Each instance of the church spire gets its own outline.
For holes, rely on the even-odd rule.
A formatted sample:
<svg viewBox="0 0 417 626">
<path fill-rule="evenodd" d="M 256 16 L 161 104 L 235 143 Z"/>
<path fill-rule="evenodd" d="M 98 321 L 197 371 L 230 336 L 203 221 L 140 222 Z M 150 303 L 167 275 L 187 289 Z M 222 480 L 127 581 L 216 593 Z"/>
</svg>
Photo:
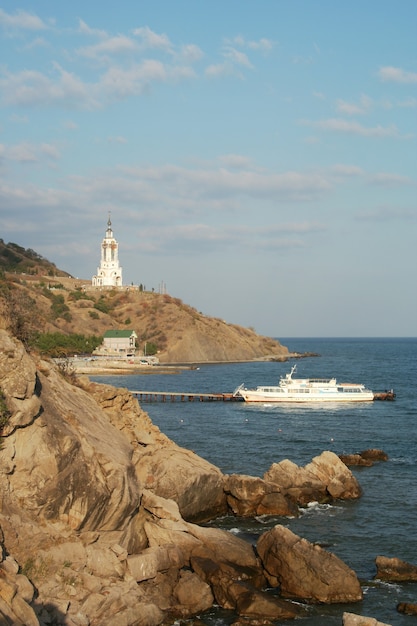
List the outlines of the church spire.
<svg viewBox="0 0 417 626">
<path fill-rule="evenodd" d="M 122 287 L 122 269 L 119 264 L 118 253 L 118 244 L 113 235 L 110 212 L 109 211 L 106 233 L 101 245 L 101 263 L 97 270 L 97 275 L 92 277 L 92 285 L 97 287 L 110 286 L 116 287 L 118 286 Z"/>
</svg>

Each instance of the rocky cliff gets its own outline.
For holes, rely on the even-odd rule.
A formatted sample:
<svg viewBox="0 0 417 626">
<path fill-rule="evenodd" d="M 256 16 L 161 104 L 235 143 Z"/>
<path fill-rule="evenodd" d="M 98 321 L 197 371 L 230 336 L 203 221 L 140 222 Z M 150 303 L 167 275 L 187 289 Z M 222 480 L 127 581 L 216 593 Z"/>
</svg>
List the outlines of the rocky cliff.
<svg viewBox="0 0 417 626">
<path fill-rule="evenodd" d="M 0 463 L 0 623 L 30 626 L 60 625 L 73 626 L 155 626 L 200 614 L 216 603 L 248 620 L 274 621 L 293 618 L 304 613 L 303 602 L 358 602 L 363 596 L 356 574 L 337 558 L 278 526 L 260 539 L 257 548 L 225 531 L 200 525 L 204 521 L 226 513 L 241 515 L 267 514 L 297 516 L 299 503 L 313 498 L 328 501 L 333 497 L 360 497 L 360 487 L 348 468 L 331 452 L 324 453 L 304 469 L 294 466 L 293 481 L 289 476 L 289 465 L 274 467 L 261 478 L 235 475 L 225 476 L 215 466 L 173 443 L 156 427 L 127 390 L 92 383 L 86 378 L 68 380 L 53 365 L 28 355 L 22 345 L 5 331 L 0 329 L 0 419 L 2 439 Z M 299 576 L 300 568 L 309 570 L 308 580 Z M 285 590 L 285 599 L 278 594 L 279 587 Z M 276 586 L 272 594 L 264 590 Z"/>
</svg>

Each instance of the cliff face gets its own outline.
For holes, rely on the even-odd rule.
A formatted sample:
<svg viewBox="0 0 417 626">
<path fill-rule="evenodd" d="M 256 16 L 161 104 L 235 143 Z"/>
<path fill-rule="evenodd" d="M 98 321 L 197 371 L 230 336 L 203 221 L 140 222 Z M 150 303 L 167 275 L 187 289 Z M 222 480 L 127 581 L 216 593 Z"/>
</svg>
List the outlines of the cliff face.
<svg viewBox="0 0 417 626">
<path fill-rule="evenodd" d="M 0 456 L 0 616 L 8 615 L 12 623 L 38 626 L 43 623 L 39 616 L 46 606 L 52 606 L 48 619 L 57 624 L 105 624 L 104 615 L 110 616 L 109 624 L 117 624 L 115 613 L 124 614 L 124 624 L 137 624 L 137 614 L 130 616 L 131 605 L 142 606 L 145 624 L 161 623 L 165 614 L 137 585 L 127 567 L 127 556 L 140 554 L 159 542 L 167 531 L 165 518 L 174 519 L 188 532 L 185 519 L 209 518 L 226 512 L 226 498 L 223 488 L 223 476 L 219 470 L 193 453 L 178 447 L 156 428 L 127 390 L 92 384 L 86 378 L 77 385 L 70 384 L 61 373 L 44 361 L 34 361 L 17 340 L 0 329 L 0 374 L 2 441 Z M 163 561 L 149 577 L 153 580 L 159 567 L 165 569 L 167 556 L 165 550 L 161 557 Z M 99 605 L 87 604 L 93 592 Z"/>
</svg>

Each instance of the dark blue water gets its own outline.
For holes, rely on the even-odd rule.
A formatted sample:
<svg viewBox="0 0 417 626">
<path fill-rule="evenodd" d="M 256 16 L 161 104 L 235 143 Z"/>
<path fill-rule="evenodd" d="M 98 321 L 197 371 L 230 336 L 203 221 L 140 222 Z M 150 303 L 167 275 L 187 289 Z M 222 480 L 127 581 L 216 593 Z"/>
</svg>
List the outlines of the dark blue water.
<svg viewBox="0 0 417 626">
<path fill-rule="evenodd" d="M 306 626 L 341 625 L 344 611 L 375 617 L 379 621 L 398 626 L 408 625 L 413 618 L 401 615 L 395 610 L 398 601 L 417 602 L 417 584 L 393 585 L 374 581 L 376 555 L 398 557 L 417 565 L 417 339 L 280 339 L 293 352 L 316 352 L 321 356 L 297 360 L 297 371 L 300 376 L 334 376 L 340 381 L 363 383 L 375 392 L 393 388 L 397 395 L 395 402 L 379 402 L 339 406 L 262 406 L 230 402 L 156 402 L 142 404 L 155 424 L 176 443 L 192 450 L 217 466 L 225 473 L 242 473 L 261 477 L 272 463 L 287 458 L 302 466 L 326 449 L 337 453 L 361 451 L 370 448 L 382 448 L 390 458 L 369 468 L 353 469 L 364 491 L 362 498 L 354 502 L 341 502 L 331 506 L 316 506 L 308 508 L 299 519 L 264 518 L 257 520 L 225 518 L 212 523 L 252 541 L 277 523 L 285 523 L 296 533 L 313 542 L 322 542 L 354 569 L 363 583 L 364 599 L 360 604 L 311 607 L 309 616 L 299 621 Z M 200 366 L 200 370 L 185 370 L 175 376 L 154 374 L 145 376 L 91 377 L 95 380 L 135 390 L 194 392 L 232 392 L 242 381 L 248 386 L 276 383 L 281 375 L 289 371 L 290 363 L 250 363 Z M 208 626 L 231 624 L 236 616 L 231 613 L 214 609 L 201 617 Z"/>
</svg>

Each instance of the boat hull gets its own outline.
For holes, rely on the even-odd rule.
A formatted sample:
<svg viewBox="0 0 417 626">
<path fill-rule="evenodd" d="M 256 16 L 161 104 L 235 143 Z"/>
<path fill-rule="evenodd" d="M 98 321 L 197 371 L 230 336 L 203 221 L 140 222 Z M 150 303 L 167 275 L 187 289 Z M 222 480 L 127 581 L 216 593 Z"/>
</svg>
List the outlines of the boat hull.
<svg viewBox="0 0 417 626">
<path fill-rule="evenodd" d="M 310 404 L 330 402 L 333 403 L 342 403 L 369 402 L 374 400 L 374 396 L 373 393 L 361 393 L 356 395 L 352 394 L 322 394 L 315 396 L 311 395 L 308 397 L 294 396 L 282 394 L 278 395 L 259 393 L 255 391 L 245 391 L 241 390 L 239 394 L 245 402 L 278 403 L 295 403 Z"/>
</svg>

